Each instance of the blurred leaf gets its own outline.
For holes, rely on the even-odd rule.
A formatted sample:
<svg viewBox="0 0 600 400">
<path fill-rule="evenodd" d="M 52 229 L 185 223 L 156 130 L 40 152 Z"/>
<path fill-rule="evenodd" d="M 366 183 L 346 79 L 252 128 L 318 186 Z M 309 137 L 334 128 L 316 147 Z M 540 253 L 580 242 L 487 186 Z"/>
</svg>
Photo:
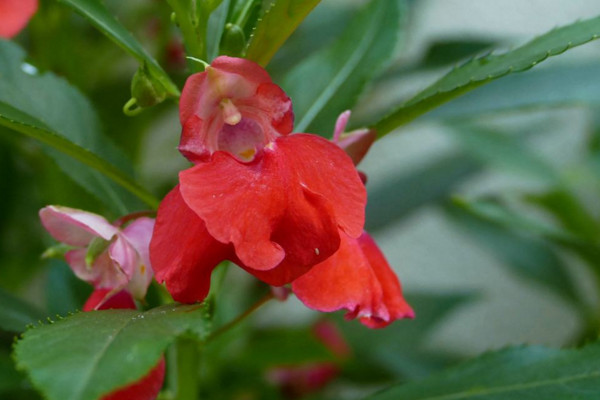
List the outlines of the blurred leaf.
<svg viewBox="0 0 600 400">
<path fill-rule="evenodd" d="M 593 241 L 600 242 L 600 223 L 585 207 L 581 202 L 567 191 L 557 189 L 541 194 L 534 194 L 527 196 L 527 200 L 531 203 L 541 206 L 555 216 L 567 230 L 580 237 Z"/>
<path fill-rule="evenodd" d="M 368 379 L 381 381 L 383 372 L 387 372 L 391 376 L 396 378 L 412 379 L 425 376 L 452 362 L 456 361 L 458 357 L 427 350 L 425 345 L 436 327 L 455 310 L 473 300 L 475 296 L 471 293 L 415 293 L 404 296 L 416 312 L 415 320 L 401 320 L 395 322 L 384 329 L 372 330 L 367 328 L 356 321 L 345 321 L 340 314 L 334 315 L 338 326 L 354 352 L 354 363 L 345 367 L 345 373 L 355 381 Z M 369 372 L 370 368 L 377 370 Z"/>
<path fill-rule="evenodd" d="M 168 305 L 143 312 L 132 310 L 108 310 L 78 313 L 50 324 L 29 329 L 16 344 L 14 353 L 18 368 L 27 372 L 35 386 L 44 393 L 49 400 L 94 400 L 116 388 L 137 380 L 143 376 L 157 363 L 169 344 L 177 337 L 190 332 L 204 339 L 210 329 L 206 317 L 206 310 L 200 305 L 184 306 Z"/>
<path fill-rule="evenodd" d="M 17 400 L 34 399 L 39 399 L 40 397 L 33 393 L 24 375 L 16 371 L 13 360 L 11 358 L 9 353 L 0 350 L 0 397 L 3 399 Z"/>
<path fill-rule="evenodd" d="M 430 112 L 428 116 L 432 118 L 442 118 L 459 119 L 469 117 L 476 117 L 484 114 L 538 107 L 590 104 L 595 105 L 600 105 L 600 78 L 598 74 L 598 62 L 569 65 L 562 65 L 528 71 L 521 74 L 508 76 L 500 81 L 496 81 L 472 91 Z"/>
<path fill-rule="evenodd" d="M 516 49 L 500 55 L 489 55 L 474 59 L 454 69 L 445 76 L 424 90 L 419 93 L 381 120 L 372 125 L 378 132 L 379 137 L 383 137 L 398 127 L 407 123 L 442 104 L 475 88 L 511 73 L 524 71 L 531 68 L 549 57 L 560 54 L 569 49 L 598 38 L 600 34 L 600 16 L 586 21 L 579 21 L 567 26 L 553 30 Z"/>
<path fill-rule="evenodd" d="M 221 53 L 219 48 L 222 36 L 226 23 L 227 23 L 228 13 L 232 0 L 223 0 L 219 6 L 211 14 L 208 21 L 207 36 L 206 40 L 207 62 L 211 62 L 215 58 Z"/>
<path fill-rule="evenodd" d="M 0 288 L 0 304 L 2 305 L 0 308 L 0 329 L 3 330 L 13 332 L 20 332 L 24 331 L 27 325 L 32 324 L 44 319 L 46 317 L 43 312 L 32 305 L 12 295 Z"/>
<path fill-rule="evenodd" d="M 475 55 L 491 48 L 495 42 L 484 40 L 474 39 L 470 40 L 450 39 L 451 40 L 437 41 L 432 43 L 427 50 L 420 65 L 426 68 L 443 66 L 454 63 Z"/>
<path fill-rule="evenodd" d="M 487 354 L 424 380 L 390 388 L 369 397 L 370 400 L 439 400 L 446 399 L 458 400 L 462 399 L 497 400 L 532 399 L 590 400 L 598 398 L 600 383 L 600 367 L 597 361 L 600 356 L 600 345 L 592 344 L 580 349 L 564 350 L 551 349 L 538 346 L 511 348 Z"/>
<path fill-rule="evenodd" d="M 57 260 L 51 260 L 47 263 L 48 271 L 48 276 L 46 281 L 45 296 L 48 312 L 51 317 L 59 315 L 65 315 L 80 310 L 92 291 L 92 286 L 77 278 L 65 262 Z"/>
<path fill-rule="evenodd" d="M 466 153 L 478 159 L 487 165 L 496 165 L 504 171 L 511 171 L 521 176 L 530 176 L 540 182 L 548 184 L 556 184 L 560 178 L 558 173 L 553 166 L 525 146 L 521 137 L 473 126 L 463 125 L 450 126 L 450 132 L 464 149 Z"/>
<path fill-rule="evenodd" d="M 416 171 L 403 172 L 386 180 L 384 184 L 369 189 L 369 198 L 366 211 L 366 229 L 371 231 L 383 228 L 406 217 L 420 207 L 446 199 L 457 185 L 481 170 L 481 164 L 464 154 L 456 153 L 437 157 L 421 166 Z"/>
<path fill-rule="evenodd" d="M 176 85 L 172 82 L 170 78 L 154 59 L 139 43 L 126 28 L 121 25 L 99 0 L 58 0 L 68 5 L 85 17 L 95 26 L 111 40 L 138 60 L 142 64 L 146 64 L 150 72 L 164 87 L 171 96 L 179 97 L 180 93 Z"/>
<path fill-rule="evenodd" d="M 267 65 L 275 53 L 310 12 L 321 0 L 274 0 L 259 21 L 250 39 L 246 55 L 247 58 L 254 61 L 263 66 Z"/>
<path fill-rule="evenodd" d="M 97 117 L 88 101 L 74 88 L 52 74 L 36 75 L 34 67 L 23 63 L 24 52 L 13 43 L 0 41 L 0 69 L 0 124 L 36 139 L 52 147 L 48 152 L 65 172 L 83 187 L 103 201 L 117 214 L 122 214 L 140 207 L 138 201 L 121 188 L 108 180 L 97 171 L 110 178 L 152 206 L 157 206 L 157 200 L 131 179 L 131 165 L 124 155 L 102 135 Z M 81 168 L 80 162 L 97 170 Z"/>
<path fill-rule="evenodd" d="M 281 86 L 291 98 L 294 104 L 294 112 L 299 117 L 295 125 L 295 132 L 311 132 L 330 136 L 337 117 L 342 111 L 352 108 L 367 83 L 378 74 L 393 56 L 406 13 L 406 3 L 400 0 L 382 1 L 372 0 L 349 22 L 343 34 L 331 45 L 318 51 L 299 64 L 287 74 Z"/>
<path fill-rule="evenodd" d="M 553 249 L 538 237 L 525 236 L 519 228 L 523 226 L 556 236 L 563 236 L 560 231 L 507 211 L 499 205 L 491 202 L 471 202 L 455 199 L 453 205 L 446 207 L 447 213 L 457 225 L 472 235 L 473 239 L 486 248 L 514 272 L 521 277 L 544 285 L 565 299 L 576 303 L 580 302 L 580 297 L 566 266 Z"/>
</svg>

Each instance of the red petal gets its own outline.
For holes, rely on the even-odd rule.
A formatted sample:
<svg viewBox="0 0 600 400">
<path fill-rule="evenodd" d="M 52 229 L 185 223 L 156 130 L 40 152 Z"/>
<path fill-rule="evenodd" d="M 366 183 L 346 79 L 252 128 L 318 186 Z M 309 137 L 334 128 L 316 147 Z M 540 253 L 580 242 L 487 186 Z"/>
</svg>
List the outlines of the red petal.
<svg viewBox="0 0 600 400">
<path fill-rule="evenodd" d="M 101 310 L 112 309 L 136 309 L 136 306 L 132 296 L 127 291 L 121 291 L 115 294 L 111 295 L 112 289 L 96 289 L 90 296 L 83 307 L 83 312 L 91 311 L 97 309 Z M 110 295 L 110 297 L 106 297 Z"/>
<path fill-rule="evenodd" d="M 222 243 L 233 243 L 237 256 L 251 273 L 273 285 L 279 285 L 289 282 L 317 263 L 323 261 L 337 249 L 339 240 L 338 225 L 353 234 L 362 228 L 366 195 L 365 190 L 351 161 L 342 150 L 324 139 L 311 135 L 303 134 L 280 138 L 251 163 L 243 163 L 223 152 L 216 152 L 208 162 L 202 163 L 180 173 L 181 191 L 184 200 L 205 223 L 210 234 Z M 271 270 L 277 266 L 276 270 L 266 273 L 258 272 Z"/>
<path fill-rule="evenodd" d="M 38 6 L 38 0 L 2 0 L 0 3 L 0 37 L 5 38 L 10 38 L 14 36 L 25 27 L 29 20 L 37 10 Z"/>
<path fill-rule="evenodd" d="M 258 84 L 272 81 L 266 70 L 256 63 L 247 59 L 224 56 L 219 56 L 213 60 L 210 67 L 220 70 L 224 72 L 236 74 L 243 76 L 246 79 Z"/>
<path fill-rule="evenodd" d="M 142 379 L 112 393 L 103 397 L 102 400 L 154 400 L 158 395 L 163 384 L 165 372 L 165 361 L 163 356 L 157 365 L 144 377 Z"/>
<path fill-rule="evenodd" d="M 306 134 L 296 134 L 278 138 L 276 142 L 291 171 L 295 172 L 300 184 L 327 199 L 332 205 L 336 220 L 340 228 L 351 237 L 357 237 L 361 235 L 364 224 L 364 212 L 366 204 L 366 190 L 351 160 L 346 153 L 333 143 L 316 135 Z"/>
<path fill-rule="evenodd" d="M 407 318 L 414 318 L 414 312 L 402 296 L 402 292 L 401 285 L 396 275 L 389 265 L 383 254 L 373 239 L 366 232 L 357 240 L 363 253 L 381 285 L 383 292 L 383 301 L 388 310 L 390 317 L 389 321 L 382 321 L 373 316 L 373 318 L 362 318 L 360 322 L 372 328 L 379 328 L 387 325 L 396 319 Z"/>
<path fill-rule="evenodd" d="M 209 234 L 203 222 L 186 204 L 181 197 L 178 185 L 164 199 L 159 207 L 153 235 L 150 245 L 150 257 L 157 281 L 166 282 L 167 288 L 175 300 L 184 303 L 191 303 L 203 300 L 208 293 L 210 285 L 210 277 L 213 269 L 222 261 L 231 257 L 233 253 L 231 247 L 218 242 Z"/>
<path fill-rule="evenodd" d="M 403 298 L 401 288 L 398 280 L 372 239 L 365 233 L 358 239 L 354 239 L 342 233 L 340 248 L 332 257 L 315 266 L 307 273 L 294 281 L 292 285 L 293 291 L 302 302 L 310 308 L 326 312 L 338 310 L 343 308 L 348 310 L 347 318 L 359 317 L 362 323 L 372 328 L 384 327 L 396 319 L 407 317 L 412 318 L 414 313 Z"/>
</svg>

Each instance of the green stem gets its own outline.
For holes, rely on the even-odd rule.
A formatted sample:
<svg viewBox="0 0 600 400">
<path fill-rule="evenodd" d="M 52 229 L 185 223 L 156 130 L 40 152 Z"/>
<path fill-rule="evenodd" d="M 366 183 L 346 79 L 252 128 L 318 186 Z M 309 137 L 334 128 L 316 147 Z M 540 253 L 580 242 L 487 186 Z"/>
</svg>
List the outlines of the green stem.
<svg viewBox="0 0 600 400">
<path fill-rule="evenodd" d="M 222 326 L 218 329 L 213 332 L 204 342 L 207 343 L 213 340 L 229 330 L 245 319 L 255 311 L 269 301 L 274 298 L 273 292 L 269 292 L 269 293 L 260 299 L 249 308 L 240 315 L 228 323 Z"/>
<path fill-rule="evenodd" d="M 206 48 L 205 44 L 206 34 L 207 18 L 197 18 L 194 0 L 166 0 L 175 13 L 176 21 L 182 33 L 188 54 L 190 56 L 204 60 L 206 57 Z M 192 69 L 197 68 L 196 64 L 191 66 Z"/>
<path fill-rule="evenodd" d="M 200 355 L 197 341 L 189 338 L 179 338 L 176 343 L 176 367 L 177 371 L 176 378 L 176 393 L 175 400 L 198 400 L 199 396 L 198 379 L 198 375 L 200 360 Z"/>
</svg>

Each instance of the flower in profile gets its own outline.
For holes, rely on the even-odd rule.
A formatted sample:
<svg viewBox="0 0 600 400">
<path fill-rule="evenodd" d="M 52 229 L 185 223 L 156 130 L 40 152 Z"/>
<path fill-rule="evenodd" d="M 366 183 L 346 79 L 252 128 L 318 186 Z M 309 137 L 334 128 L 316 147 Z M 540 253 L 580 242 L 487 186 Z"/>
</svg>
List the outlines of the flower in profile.
<svg viewBox="0 0 600 400">
<path fill-rule="evenodd" d="M 365 231 L 357 239 L 340 232 L 341 242 L 338 251 L 328 259 L 315 266 L 308 272 L 295 280 L 292 284 L 292 290 L 303 303 L 310 308 L 325 312 L 330 312 L 342 309 L 347 309 L 346 319 L 358 318 L 365 325 L 371 328 L 381 328 L 400 318 L 414 318 L 414 312 L 403 297 L 401 285 L 396 275 L 373 239 Z M 355 164 L 359 163 L 366 154 L 376 136 L 373 130 L 363 129 L 343 134 L 351 112 L 347 111 L 339 116 L 332 141 L 348 152 Z"/>
<path fill-rule="evenodd" d="M 101 400 L 155 400 L 162 387 L 165 373 L 165 361 L 163 356 L 157 364 L 149 373 L 137 381 L 126 386 L 118 389 L 102 397 Z M 129 292 L 123 291 L 113 293 L 108 289 L 97 289 L 90 296 L 83 307 L 83 311 L 115 309 L 136 309 L 134 300 Z"/>
<path fill-rule="evenodd" d="M 136 218 L 123 229 L 110 223 L 101 216 L 81 210 L 59 206 L 48 206 L 41 209 L 39 214 L 43 225 L 54 238 L 68 246 L 68 250 L 65 254 L 65 259 L 77 277 L 93 285 L 95 289 L 109 289 L 110 293 L 115 293 L 125 289 L 137 299 L 143 299 L 154 274 L 149 259 L 149 244 L 155 220 L 147 217 Z"/>
<path fill-rule="evenodd" d="M 29 20 L 38 9 L 38 0 L 0 0 L 0 38 L 11 38 L 21 31 L 27 24 Z"/>
<path fill-rule="evenodd" d="M 339 248 L 341 233 L 354 238 L 360 236 L 364 222 L 366 191 L 348 155 L 334 143 L 315 135 L 302 133 L 292 134 L 293 116 L 290 99 L 270 78 L 264 69 L 249 60 L 220 56 L 204 72 L 190 76 L 184 88 L 180 104 L 180 117 L 183 128 L 179 151 L 196 165 L 179 173 L 179 183 L 165 198 L 158 211 L 156 226 L 150 247 L 150 252 L 157 279 L 164 282 L 175 299 L 182 302 L 201 301 L 207 295 L 211 272 L 220 261 L 227 259 L 235 262 L 252 274 L 271 285 L 279 286 L 290 282 L 333 254 Z"/>
</svg>

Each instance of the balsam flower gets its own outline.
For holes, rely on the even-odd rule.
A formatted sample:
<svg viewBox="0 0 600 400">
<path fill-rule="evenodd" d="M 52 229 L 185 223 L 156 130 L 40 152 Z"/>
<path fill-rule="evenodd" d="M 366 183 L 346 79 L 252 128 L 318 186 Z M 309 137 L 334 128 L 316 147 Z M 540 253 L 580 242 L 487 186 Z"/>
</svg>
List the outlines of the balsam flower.
<svg viewBox="0 0 600 400">
<path fill-rule="evenodd" d="M 38 6 L 38 0 L 0 0 L 0 38 L 11 38 L 21 31 L 27 24 L 29 20 L 37 10 Z"/>
<path fill-rule="evenodd" d="M 47 206 L 40 210 L 40 217 L 43 225 L 50 234 L 57 240 L 71 247 L 65 254 L 65 259 L 77 277 L 93 285 L 95 289 L 110 289 L 113 294 L 125 288 L 136 298 L 143 299 L 153 276 L 153 272 L 150 262 L 148 249 L 155 220 L 147 217 L 142 217 L 134 220 L 123 229 L 110 223 L 101 216 L 81 210 L 58 206 Z"/>
<path fill-rule="evenodd" d="M 342 309 L 347 309 L 346 319 L 358 318 L 362 323 L 371 328 L 381 328 L 398 319 L 414 317 L 414 312 L 403 297 L 400 282 L 374 240 L 365 231 L 357 239 L 340 232 L 341 242 L 338 251 L 328 259 L 313 267 L 309 272 L 292 282 L 292 290 L 307 307 L 324 312 L 330 312 Z M 365 129 L 343 134 L 351 112 L 347 111 L 339 116 L 332 141 L 348 152 L 355 164 L 359 163 L 366 154 L 375 138 L 375 132 Z"/>
<path fill-rule="evenodd" d="M 291 135 L 293 118 L 291 101 L 260 66 L 248 60 L 222 56 L 217 58 L 203 73 L 192 75 L 185 84 L 180 103 L 180 117 L 183 128 L 179 150 L 195 165 L 179 174 L 180 184 L 165 197 L 158 211 L 156 226 L 150 248 L 151 257 L 158 281 L 165 281 L 168 289 L 176 300 L 183 302 L 202 301 L 208 292 L 211 271 L 221 260 L 232 260 L 260 279 L 272 285 L 279 286 L 290 282 L 333 254 L 340 245 L 340 232 L 354 238 L 360 236 L 364 222 L 366 191 L 349 157 L 338 146 L 316 135 L 300 133 Z"/>
<path fill-rule="evenodd" d="M 165 372 L 165 361 L 163 356 L 156 366 L 151 369 L 149 373 L 139 380 L 124 387 L 116 390 L 102 397 L 101 400 L 155 400 L 163 384 Z M 98 289 L 93 292 L 84 305 L 83 311 L 115 309 L 136 309 L 135 303 L 131 295 L 126 291 L 121 291 L 117 293 L 113 293 L 108 289 Z"/>
</svg>

